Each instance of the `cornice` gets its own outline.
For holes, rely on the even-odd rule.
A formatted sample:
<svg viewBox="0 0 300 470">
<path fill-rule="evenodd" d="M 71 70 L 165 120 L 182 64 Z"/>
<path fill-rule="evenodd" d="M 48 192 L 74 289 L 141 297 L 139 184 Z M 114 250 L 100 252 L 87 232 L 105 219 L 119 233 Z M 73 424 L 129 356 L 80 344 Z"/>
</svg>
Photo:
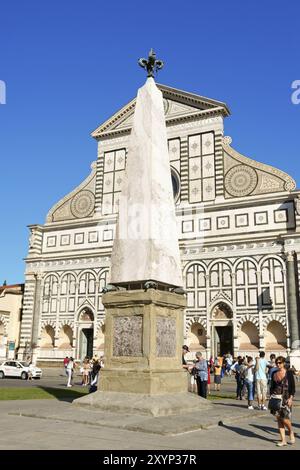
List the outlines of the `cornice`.
<svg viewBox="0 0 300 470">
<path fill-rule="evenodd" d="M 177 101 L 183 104 L 187 104 L 192 105 L 196 107 L 205 107 L 210 108 L 213 106 L 222 107 L 226 116 L 230 115 L 230 111 L 226 103 L 213 99 L 202 96 L 201 95 L 195 94 L 161 84 L 157 83 L 157 86 L 163 93 L 164 98 L 168 99 L 168 98 L 172 99 L 173 98 Z"/>
<path fill-rule="evenodd" d="M 218 108 L 204 110 L 195 112 L 188 115 L 179 116 L 168 118 L 166 118 L 166 128 L 171 127 L 179 124 L 183 124 L 191 122 L 195 122 L 197 121 L 201 124 L 203 118 L 221 116 L 225 117 L 224 110 L 220 107 L 216 107 Z M 105 132 L 95 135 L 91 135 L 99 141 L 121 136 L 130 135 L 131 131 L 131 126 L 121 128 L 119 129 L 115 129 Z"/>
<path fill-rule="evenodd" d="M 196 110 L 187 115 L 178 116 L 168 118 L 166 115 L 166 125 L 171 126 L 177 123 L 187 122 L 194 119 L 198 119 L 204 116 L 210 115 L 212 116 L 219 115 L 226 117 L 231 114 L 226 104 L 226 103 L 201 96 L 166 86 L 158 83 L 157 86 L 161 91 L 165 99 L 169 99 L 176 102 L 194 107 Z M 131 125 L 124 127 L 121 129 L 112 129 L 112 127 L 123 122 L 129 116 L 133 114 L 136 102 L 136 98 L 135 98 L 124 106 L 111 117 L 95 129 L 91 134 L 96 140 L 105 139 L 115 136 L 125 135 L 130 133 Z"/>
</svg>

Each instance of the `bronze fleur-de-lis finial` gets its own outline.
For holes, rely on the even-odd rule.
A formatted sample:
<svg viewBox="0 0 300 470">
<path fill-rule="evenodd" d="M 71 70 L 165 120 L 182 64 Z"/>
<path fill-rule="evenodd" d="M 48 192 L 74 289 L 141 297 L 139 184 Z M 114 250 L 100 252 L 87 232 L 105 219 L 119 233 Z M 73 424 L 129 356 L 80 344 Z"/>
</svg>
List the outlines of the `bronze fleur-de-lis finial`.
<svg viewBox="0 0 300 470">
<path fill-rule="evenodd" d="M 144 58 L 140 58 L 138 61 L 138 64 L 147 71 L 147 77 L 151 77 L 154 78 L 154 73 L 163 68 L 164 64 L 164 62 L 156 59 L 156 55 L 152 47 L 149 53 L 148 60 Z"/>
</svg>

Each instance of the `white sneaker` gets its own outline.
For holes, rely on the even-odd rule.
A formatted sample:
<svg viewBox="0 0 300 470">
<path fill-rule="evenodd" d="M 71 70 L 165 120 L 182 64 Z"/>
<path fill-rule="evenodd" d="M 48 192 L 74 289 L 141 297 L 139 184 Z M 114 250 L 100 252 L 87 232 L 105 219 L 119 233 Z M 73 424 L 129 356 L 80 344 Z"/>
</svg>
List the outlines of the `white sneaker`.
<svg viewBox="0 0 300 470">
<path fill-rule="evenodd" d="M 249 411 L 250 410 L 254 410 L 254 407 L 252 406 L 248 406 Z"/>
<path fill-rule="evenodd" d="M 67 387 L 72 387 L 72 385 L 67 385 Z"/>
<path fill-rule="evenodd" d="M 261 408 L 261 410 L 267 410 L 267 408 L 264 404 Z"/>
</svg>

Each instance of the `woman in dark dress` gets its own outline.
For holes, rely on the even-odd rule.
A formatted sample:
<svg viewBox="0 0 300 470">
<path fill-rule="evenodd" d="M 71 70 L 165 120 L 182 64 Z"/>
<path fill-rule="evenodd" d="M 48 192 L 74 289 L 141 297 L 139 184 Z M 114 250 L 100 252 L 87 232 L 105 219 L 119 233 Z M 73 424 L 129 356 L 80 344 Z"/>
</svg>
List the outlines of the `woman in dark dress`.
<svg viewBox="0 0 300 470">
<path fill-rule="evenodd" d="M 280 409 L 276 410 L 270 408 L 273 415 L 277 417 L 279 431 L 281 439 L 281 441 L 277 442 L 277 446 L 281 447 L 287 445 L 285 433 L 285 428 L 287 428 L 290 439 L 290 444 L 295 444 L 295 437 L 292 429 L 291 418 L 292 401 L 295 394 L 295 382 L 293 372 L 285 368 L 285 358 L 281 356 L 277 357 L 275 362 L 277 369 L 272 373 L 270 387 L 270 393 L 271 395 L 269 405 L 270 406 L 272 402 L 272 395 L 274 400 L 278 400 L 282 399 L 282 403 Z"/>
</svg>

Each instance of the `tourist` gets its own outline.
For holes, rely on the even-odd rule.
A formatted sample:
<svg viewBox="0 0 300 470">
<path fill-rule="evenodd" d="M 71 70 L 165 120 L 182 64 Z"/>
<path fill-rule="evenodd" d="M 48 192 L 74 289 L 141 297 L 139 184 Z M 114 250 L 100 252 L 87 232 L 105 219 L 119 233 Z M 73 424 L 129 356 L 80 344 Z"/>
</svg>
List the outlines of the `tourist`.
<svg viewBox="0 0 300 470">
<path fill-rule="evenodd" d="M 244 386 L 245 380 L 245 370 L 246 368 L 244 362 L 244 358 L 240 357 L 239 355 L 237 362 L 232 366 L 231 370 L 234 372 L 236 381 L 236 398 L 237 400 L 241 400 L 243 399 L 242 394 Z"/>
<path fill-rule="evenodd" d="M 197 351 L 196 356 L 197 362 L 195 363 L 195 367 L 197 370 L 197 374 L 196 378 L 197 382 L 198 395 L 204 398 L 208 397 L 207 396 L 207 381 L 208 379 L 207 364 L 206 360 L 202 357 L 202 353 Z"/>
<path fill-rule="evenodd" d="M 92 361 L 91 378 L 89 390 L 89 393 L 93 393 L 93 392 L 97 391 L 98 386 L 99 372 L 100 374 L 101 365 L 99 360 L 95 358 L 94 357 Z"/>
<path fill-rule="evenodd" d="M 182 368 L 186 370 L 188 372 L 190 372 L 190 366 L 189 366 L 185 357 L 188 352 L 189 352 L 189 349 L 187 345 L 183 345 L 182 348 Z M 188 382 L 187 386 L 187 390 L 189 390 L 190 377 L 188 373 L 187 375 L 187 378 Z"/>
<path fill-rule="evenodd" d="M 277 370 L 276 362 L 276 355 L 272 353 L 270 356 L 270 360 L 267 365 L 268 370 L 267 373 L 267 383 L 268 393 L 270 396 L 270 390 L 271 378 L 274 371 Z"/>
<path fill-rule="evenodd" d="M 238 358 L 234 358 L 233 363 L 231 367 L 231 371 L 235 374 L 235 371 L 238 365 L 239 359 L 240 361 L 241 356 L 236 357 Z"/>
<path fill-rule="evenodd" d="M 67 386 L 68 387 L 72 387 L 73 372 L 75 368 L 75 364 L 73 359 L 74 358 L 70 357 L 66 368 L 67 372 L 68 379 Z"/>
<path fill-rule="evenodd" d="M 277 446 L 281 447 L 287 445 L 285 433 L 285 428 L 287 428 L 290 439 L 290 444 L 295 444 L 295 438 L 291 422 L 291 414 L 293 398 L 295 394 L 295 381 L 293 372 L 289 369 L 285 369 L 285 358 L 281 356 L 276 358 L 276 365 L 278 369 L 273 372 L 271 379 L 270 389 L 271 395 L 269 405 L 270 413 L 277 417 L 278 427 L 281 441 L 277 442 Z"/>
<path fill-rule="evenodd" d="M 185 356 L 189 351 L 189 349 L 187 345 L 183 345 L 182 348 L 182 367 L 187 370 L 189 369 L 189 364 L 188 366 L 187 362 L 185 358 Z"/>
<path fill-rule="evenodd" d="M 265 403 L 267 396 L 267 377 L 268 363 L 265 358 L 265 354 L 262 350 L 256 360 L 255 373 L 256 385 L 258 405 L 258 408 L 262 410 L 267 410 Z"/>
<path fill-rule="evenodd" d="M 225 361 L 226 367 L 226 374 L 227 376 L 231 376 L 231 373 L 232 375 L 231 367 L 233 363 L 233 359 L 231 353 L 227 353 Z"/>
<path fill-rule="evenodd" d="M 224 354 L 223 356 L 218 358 L 220 366 L 221 366 L 221 377 L 222 379 L 225 375 L 226 369 L 226 355 Z"/>
<path fill-rule="evenodd" d="M 276 355 L 272 353 L 270 356 L 270 360 L 268 364 L 267 363 L 268 371 L 268 381 L 272 380 L 271 379 L 271 377 L 274 371 L 277 370 L 276 361 Z"/>
<path fill-rule="evenodd" d="M 216 356 L 214 366 L 214 390 L 216 391 L 220 391 L 221 381 L 221 376 L 222 368 L 219 360 Z"/>
<path fill-rule="evenodd" d="M 209 360 L 210 372 L 213 373 L 213 367 L 214 363 L 213 356 L 211 356 Z"/>
<path fill-rule="evenodd" d="M 89 383 L 89 378 L 90 368 L 91 370 L 89 359 L 86 357 L 83 362 L 82 367 L 82 386 L 87 386 Z"/>
<path fill-rule="evenodd" d="M 68 375 L 67 371 L 67 367 L 69 360 L 69 358 L 67 357 L 65 357 L 63 362 L 64 366 L 65 375 Z"/>
<path fill-rule="evenodd" d="M 208 377 L 207 382 L 207 390 L 209 396 L 210 394 L 211 386 L 210 388 L 211 382 L 211 373 L 210 362 L 207 362 L 207 373 Z"/>
<path fill-rule="evenodd" d="M 30 362 L 28 366 L 28 369 L 27 380 L 31 380 L 32 382 L 33 378 L 33 369 L 34 367 L 32 362 Z"/>
<path fill-rule="evenodd" d="M 253 359 L 251 356 L 247 356 L 247 361 L 245 373 L 244 372 L 245 378 L 245 385 L 247 389 L 248 409 L 252 410 L 254 409 L 253 405 L 255 390 L 254 370 L 255 366 Z"/>
<path fill-rule="evenodd" d="M 193 360 L 193 365 L 190 370 L 190 391 L 193 393 L 197 393 L 197 379 L 196 381 L 197 370 L 195 366 L 195 365 L 197 361 L 195 360 Z"/>
</svg>

